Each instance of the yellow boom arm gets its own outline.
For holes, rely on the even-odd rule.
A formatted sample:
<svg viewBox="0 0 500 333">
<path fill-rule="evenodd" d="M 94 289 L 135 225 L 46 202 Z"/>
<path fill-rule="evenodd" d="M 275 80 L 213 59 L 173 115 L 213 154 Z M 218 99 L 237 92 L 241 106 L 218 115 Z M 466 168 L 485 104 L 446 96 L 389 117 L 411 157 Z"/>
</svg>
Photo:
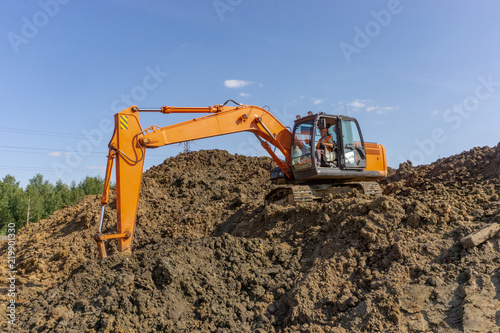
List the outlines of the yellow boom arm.
<svg viewBox="0 0 500 333">
<path fill-rule="evenodd" d="M 101 202 L 102 206 L 98 233 L 95 237 L 98 245 L 100 259 L 106 257 L 104 241 L 116 238 L 118 242 L 118 251 L 125 252 L 131 252 L 131 248 L 133 236 L 146 149 L 198 139 L 246 131 L 254 133 L 260 141 L 262 146 L 271 156 L 285 173 L 289 179 L 293 179 L 290 163 L 290 152 L 292 135 L 288 129 L 266 110 L 257 106 L 241 105 L 235 106 L 217 105 L 201 108 L 181 108 L 165 106 L 158 110 L 139 110 L 135 105 L 115 114 L 115 129 L 109 145 L 109 152 L 103 193 Z M 139 112 L 186 113 L 209 113 L 209 115 L 165 127 L 152 126 L 144 130 L 140 127 Z M 108 202 L 109 190 L 112 168 L 116 160 L 116 195 L 117 217 L 117 233 L 109 235 L 102 234 L 102 229 L 104 214 L 104 209 Z M 281 161 L 272 150 L 270 144 L 278 148 L 285 157 L 285 162 Z"/>
</svg>

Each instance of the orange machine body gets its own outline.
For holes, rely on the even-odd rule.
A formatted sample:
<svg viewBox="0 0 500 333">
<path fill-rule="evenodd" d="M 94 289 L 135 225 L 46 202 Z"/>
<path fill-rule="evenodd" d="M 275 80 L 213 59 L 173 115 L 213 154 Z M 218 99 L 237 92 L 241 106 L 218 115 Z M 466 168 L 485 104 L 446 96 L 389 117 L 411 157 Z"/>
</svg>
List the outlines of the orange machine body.
<svg viewBox="0 0 500 333">
<path fill-rule="evenodd" d="M 291 157 L 292 133 L 268 111 L 256 106 L 240 105 L 236 106 L 216 105 L 202 108 L 179 108 L 166 106 L 156 110 L 139 110 L 135 105 L 115 114 L 115 129 L 109 145 L 109 150 L 104 189 L 101 202 L 102 206 L 99 231 L 95 238 L 97 242 L 100 258 L 106 257 L 105 241 L 111 239 L 117 239 L 119 252 L 131 252 L 136 217 L 146 149 L 198 139 L 246 131 L 254 133 L 261 143 L 262 147 L 268 152 L 290 181 L 294 179 Z M 208 115 L 165 127 L 152 126 L 145 129 L 141 127 L 139 119 L 139 112 L 186 113 L 208 113 Z M 108 204 L 112 169 L 116 161 L 116 192 L 117 226 L 116 234 L 104 235 L 102 231 L 104 212 L 104 207 Z M 386 176 L 386 169 L 385 151 L 382 145 L 366 143 L 367 165 L 366 169 L 380 171 L 380 178 Z M 276 147 L 285 157 L 284 162 L 275 154 L 271 146 Z"/>
<path fill-rule="evenodd" d="M 373 171 L 378 171 L 383 177 L 387 177 L 387 162 L 385 148 L 384 146 L 380 144 L 367 142 L 365 145 L 367 159 L 367 163 L 366 170 Z"/>
</svg>

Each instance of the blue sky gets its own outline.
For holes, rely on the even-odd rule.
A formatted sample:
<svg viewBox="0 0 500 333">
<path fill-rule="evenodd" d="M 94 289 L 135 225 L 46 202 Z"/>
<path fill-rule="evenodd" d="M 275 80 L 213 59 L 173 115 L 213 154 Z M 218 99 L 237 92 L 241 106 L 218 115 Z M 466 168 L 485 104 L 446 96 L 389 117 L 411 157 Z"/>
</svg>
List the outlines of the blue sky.
<svg viewBox="0 0 500 333">
<path fill-rule="evenodd" d="M 114 114 L 131 103 L 143 108 L 155 108 L 163 106 L 209 106 L 233 99 L 244 104 L 267 105 L 280 121 L 291 126 L 296 115 L 311 111 L 355 116 L 361 124 L 365 140 L 380 143 L 386 147 L 389 166 L 394 167 L 410 158 L 415 164 L 424 164 L 479 146 L 494 146 L 499 142 L 500 104 L 500 3 L 493 1 L 472 2 L 468 1 L 289 1 L 210 0 L 206 1 L 60 0 L 23 1 L 3 0 L 0 15 L 0 96 L 4 115 L 0 127 L 0 178 L 12 173 L 23 186 L 38 172 L 51 181 L 78 182 L 87 175 L 103 175 L 106 162 L 107 145 L 112 133 L 109 123 Z M 248 155 L 267 155 L 253 135 L 243 133 L 196 141 L 192 147 L 196 150 L 217 148 Z M 182 147 L 173 145 L 146 152 L 146 169 L 180 152 Z M 191 118 L 179 115 L 141 115 L 142 127 L 164 126 Z"/>
</svg>

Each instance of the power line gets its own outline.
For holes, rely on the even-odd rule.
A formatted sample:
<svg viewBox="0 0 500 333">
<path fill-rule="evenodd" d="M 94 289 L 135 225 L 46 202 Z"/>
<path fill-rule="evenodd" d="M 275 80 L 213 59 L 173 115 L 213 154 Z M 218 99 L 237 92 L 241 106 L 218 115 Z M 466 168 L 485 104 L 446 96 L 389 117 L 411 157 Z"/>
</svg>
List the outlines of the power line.
<svg viewBox="0 0 500 333">
<path fill-rule="evenodd" d="M 21 170 L 32 171 L 30 170 L 39 171 L 53 171 L 56 169 L 52 168 L 35 167 L 21 166 L 0 166 L 0 169 L 5 170 Z M 83 169 L 76 169 L 70 168 L 71 172 L 79 172 L 100 173 L 105 173 L 105 171 L 103 170 Z"/>
<path fill-rule="evenodd" d="M 77 151 L 67 150 L 68 149 L 50 148 L 32 147 L 13 146 L 10 146 L 0 145 L 0 147 L 4 148 L 19 149 L 26 149 L 37 150 L 54 151 L 75 152 Z"/>
<path fill-rule="evenodd" d="M 85 138 L 85 136 L 84 135 L 68 133 L 57 132 L 53 132 L 36 130 L 24 129 L 12 128 L 4 127 L 0 127 L 0 130 L 3 131 L 19 133 L 23 133 L 39 135 L 52 136 L 64 137 Z"/>
<path fill-rule="evenodd" d="M 0 145 L 0 148 L 17 149 L 35 150 L 39 150 L 48 151 L 56 153 L 62 152 L 67 153 L 79 153 L 78 151 L 65 149 L 53 148 L 30 147 L 14 146 L 12 146 Z M 106 157 L 107 153 L 91 152 L 85 152 L 83 155 L 87 156 L 88 155 L 102 156 Z M 36 153 L 41 154 L 45 154 L 49 155 L 47 153 L 37 152 L 24 152 L 20 151 L 18 152 L 14 151 L 10 151 L 0 150 L 1 151 L 16 153 L 24 153 L 29 154 Z M 148 154 L 148 156 L 153 157 L 167 157 L 164 155 Z"/>
<path fill-rule="evenodd" d="M 16 151 L 0 149 L 0 152 L 12 153 L 21 154 L 37 154 L 41 155 L 50 156 L 50 153 L 44 152 L 40 152 L 34 151 L 30 152 L 24 151 Z M 105 157 L 106 155 L 107 154 L 95 153 L 87 153 L 86 156 L 91 155 L 97 157 Z M 55 152 L 53 153 L 64 153 L 61 155 L 53 155 L 51 156 L 57 157 L 62 156 L 66 156 L 70 154 L 70 152 L 53 151 Z"/>
</svg>

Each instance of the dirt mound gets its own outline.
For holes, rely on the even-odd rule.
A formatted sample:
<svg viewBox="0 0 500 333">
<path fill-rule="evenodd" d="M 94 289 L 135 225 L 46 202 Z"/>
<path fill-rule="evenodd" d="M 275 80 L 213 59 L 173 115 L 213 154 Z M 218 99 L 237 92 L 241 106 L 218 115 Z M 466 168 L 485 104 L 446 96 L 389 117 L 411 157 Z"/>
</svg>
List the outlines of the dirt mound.
<svg viewBox="0 0 500 333">
<path fill-rule="evenodd" d="M 500 325 L 500 243 L 498 235 L 475 247 L 465 249 L 460 242 L 462 237 L 500 220 L 499 190 L 500 150 L 499 146 L 478 148 L 417 168 L 406 162 L 383 182 L 385 194 L 375 198 L 356 193 L 333 196 L 323 201 L 288 207 L 262 205 L 263 197 L 270 187 L 268 180 L 270 159 L 231 155 L 224 151 L 204 151 L 178 155 L 145 172 L 138 215 L 134 254 L 128 258 L 116 254 L 99 263 L 93 240 L 99 209 L 98 197 L 87 197 L 75 206 L 65 208 L 39 224 L 20 229 L 18 242 L 22 259 L 18 266 L 20 286 L 19 326 L 26 331 L 112 331 L 293 332 L 498 332 Z M 106 232 L 113 231 L 114 205 L 112 201 L 106 215 Z"/>
<path fill-rule="evenodd" d="M 80 332 L 90 329 L 98 331 L 134 331 L 138 332 L 157 331 L 211 331 L 217 328 L 226 328 L 230 330 L 254 331 L 259 328 L 267 332 L 273 323 L 269 318 L 278 318 L 286 313 L 283 297 L 292 287 L 299 273 L 300 249 L 294 249 L 286 244 L 272 245 L 260 239 L 249 240 L 226 235 L 218 238 L 207 237 L 200 240 L 181 238 L 163 240 L 143 247 L 130 258 L 116 256 L 99 262 L 87 261 L 65 282 L 49 290 L 49 297 L 36 299 L 30 307 L 37 315 L 31 315 L 24 327 L 30 330 L 72 330 Z"/>
<path fill-rule="evenodd" d="M 234 209 L 247 202 L 262 202 L 265 194 L 270 187 L 269 176 L 269 167 L 272 160 L 266 157 L 249 157 L 241 155 L 233 155 L 221 150 L 210 150 L 182 154 L 166 160 L 160 165 L 151 168 L 144 173 L 138 209 L 134 246 L 138 248 L 156 239 L 186 235 L 197 237 L 209 235 L 214 228 L 232 214 Z M 66 207 L 56 212 L 47 219 L 26 226 L 17 233 L 17 283 L 26 286 L 24 298 L 28 298 L 63 280 L 86 259 L 97 259 L 96 245 L 93 238 L 96 233 L 100 212 L 100 196 L 87 196 L 75 205 Z M 114 192 L 110 191 L 110 204 L 106 208 L 103 233 L 116 233 L 116 205 Z M 116 247 L 115 242 L 108 242 L 108 249 L 111 254 Z M 6 276 L 7 269 L 6 265 L 0 265 L 0 273 Z M 5 242 L 0 250 L 3 254 L 7 248 Z"/>
<path fill-rule="evenodd" d="M 498 269 L 500 261 L 500 242 L 498 237 L 475 249 L 465 250 L 460 244 L 461 238 L 491 222 L 495 217 L 488 212 L 498 212 L 500 203 L 485 201 L 474 217 L 468 215 L 465 210 L 447 209 L 460 197 L 444 196 L 428 191 L 422 193 L 416 192 L 410 197 L 403 195 L 385 195 L 375 199 L 360 195 L 334 197 L 328 202 L 296 207 L 269 207 L 256 214 L 242 214 L 223 230 L 238 236 L 248 237 L 250 232 L 272 241 L 286 242 L 302 249 L 302 277 L 290 293 L 292 304 L 286 326 L 295 331 L 324 331 L 339 325 L 348 332 L 429 332 L 441 329 L 459 333 L 466 327 L 475 326 L 477 322 L 466 321 L 465 309 L 473 304 L 481 315 L 480 323 L 492 323 L 477 332 L 496 332 L 499 318 L 500 275 Z M 477 293 L 484 293 L 479 304 L 473 300 Z"/>
<path fill-rule="evenodd" d="M 410 161 L 401 164 L 398 170 L 387 178 L 385 182 L 404 181 L 405 186 L 409 186 L 415 188 L 423 188 L 430 183 L 438 183 L 453 186 L 459 186 L 470 183 L 486 182 L 486 183 L 498 181 L 500 174 L 500 143 L 495 147 L 476 147 L 469 151 L 446 158 L 442 158 L 431 164 L 414 167 Z"/>
<path fill-rule="evenodd" d="M 217 150 L 210 150 L 182 154 L 166 160 L 163 164 L 153 167 L 146 171 L 143 177 L 141 199 L 139 204 L 137 224 L 139 228 L 138 238 L 147 238 L 159 236 L 166 237 L 174 237 L 187 234 L 198 237 L 209 235 L 217 225 L 228 218 L 235 209 L 246 203 L 262 203 L 264 196 L 271 187 L 269 179 L 272 159 L 265 157 L 249 157 L 241 155 L 231 155 L 227 151 Z"/>
</svg>

